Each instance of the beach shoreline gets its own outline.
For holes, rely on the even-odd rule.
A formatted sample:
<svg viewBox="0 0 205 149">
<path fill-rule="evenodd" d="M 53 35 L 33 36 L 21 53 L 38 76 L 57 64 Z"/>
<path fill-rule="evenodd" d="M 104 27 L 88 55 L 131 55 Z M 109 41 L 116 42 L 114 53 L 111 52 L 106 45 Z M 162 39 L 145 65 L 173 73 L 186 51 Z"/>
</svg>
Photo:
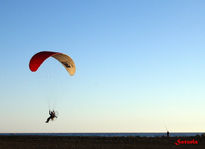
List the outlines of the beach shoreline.
<svg viewBox="0 0 205 149">
<path fill-rule="evenodd" d="M 94 149 L 127 149 L 125 148 L 132 149 L 136 148 L 145 149 L 159 149 L 172 148 L 184 147 L 188 148 L 201 149 L 205 147 L 205 136 L 183 137 L 143 137 L 132 136 L 126 137 L 107 137 L 85 136 L 43 136 L 31 135 L 21 136 L 15 135 L 13 136 L 9 135 L 7 136 L 0 136 L 0 149 L 23 149 L 27 148 L 34 149 L 47 149 L 45 148 L 52 149 L 62 149 L 66 148 L 73 149 L 87 149 L 85 148 Z M 176 145 L 176 142 L 178 142 L 179 138 L 182 143 L 183 144 Z M 188 141 L 194 141 L 192 140 L 197 141 L 197 144 L 194 144 Z"/>
</svg>

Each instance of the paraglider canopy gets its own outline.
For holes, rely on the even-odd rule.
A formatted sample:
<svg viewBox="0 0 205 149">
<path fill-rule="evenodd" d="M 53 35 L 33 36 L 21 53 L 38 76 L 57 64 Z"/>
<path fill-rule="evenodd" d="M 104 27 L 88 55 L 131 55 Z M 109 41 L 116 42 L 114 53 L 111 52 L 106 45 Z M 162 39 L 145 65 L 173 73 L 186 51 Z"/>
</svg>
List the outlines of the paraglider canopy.
<svg viewBox="0 0 205 149">
<path fill-rule="evenodd" d="M 74 62 L 68 55 L 62 53 L 49 51 L 42 51 L 40 52 L 35 54 L 30 60 L 29 67 L 32 72 L 34 72 L 38 70 L 38 69 L 41 65 L 47 58 L 52 57 L 59 61 L 65 68 L 71 76 L 75 74 L 75 70 L 76 70 Z"/>
</svg>

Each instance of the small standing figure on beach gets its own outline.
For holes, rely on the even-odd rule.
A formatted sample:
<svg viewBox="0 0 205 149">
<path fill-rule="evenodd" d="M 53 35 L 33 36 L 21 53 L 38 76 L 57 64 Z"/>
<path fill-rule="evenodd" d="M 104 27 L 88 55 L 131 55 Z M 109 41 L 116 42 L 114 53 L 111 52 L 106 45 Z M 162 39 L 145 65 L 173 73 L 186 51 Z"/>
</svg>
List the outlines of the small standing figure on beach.
<svg viewBox="0 0 205 149">
<path fill-rule="evenodd" d="M 54 120 L 54 118 L 57 118 L 56 114 L 54 110 L 53 111 L 49 110 L 49 115 L 50 115 L 47 119 L 46 123 L 47 123 L 51 120 L 49 119 Z"/>
<path fill-rule="evenodd" d="M 169 131 L 167 129 L 167 137 L 169 137 Z"/>
</svg>

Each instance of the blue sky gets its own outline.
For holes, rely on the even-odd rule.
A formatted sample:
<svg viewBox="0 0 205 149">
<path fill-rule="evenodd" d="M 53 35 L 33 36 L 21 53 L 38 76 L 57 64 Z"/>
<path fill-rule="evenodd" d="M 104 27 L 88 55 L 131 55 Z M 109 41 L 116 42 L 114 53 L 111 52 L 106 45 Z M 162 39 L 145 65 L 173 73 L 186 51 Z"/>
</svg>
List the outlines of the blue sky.
<svg viewBox="0 0 205 149">
<path fill-rule="evenodd" d="M 165 124 L 170 131 L 181 132 L 205 132 L 205 118 L 205 94 L 204 90 L 205 86 L 205 49 L 205 18 L 204 1 L 184 0 L 158 0 L 154 1 L 150 0 L 115 0 L 91 1 L 76 0 L 60 1 L 12 1 L 0 0 L 0 48 L 1 52 L 0 59 L 1 72 L 0 77 L 0 112 L 2 116 L 0 126 L 0 132 L 161 132 L 166 131 Z M 50 58 L 34 73 L 29 70 L 28 64 L 30 59 L 35 53 L 46 50 L 62 52 L 72 57 L 75 62 L 77 70 L 75 76 L 70 77 L 61 64 L 54 59 Z M 48 115 L 48 108 L 55 108 L 59 113 L 59 118 L 52 123 L 46 124 L 44 122 Z"/>
</svg>

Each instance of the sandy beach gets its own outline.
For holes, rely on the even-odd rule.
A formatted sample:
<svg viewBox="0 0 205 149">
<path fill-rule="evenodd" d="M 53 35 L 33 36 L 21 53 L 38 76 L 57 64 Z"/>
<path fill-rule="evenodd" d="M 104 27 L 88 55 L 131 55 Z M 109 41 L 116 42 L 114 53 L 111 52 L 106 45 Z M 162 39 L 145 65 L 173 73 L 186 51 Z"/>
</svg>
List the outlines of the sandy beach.
<svg viewBox="0 0 205 149">
<path fill-rule="evenodd" d="M 166 149 L 166 148 L 170 149 L 177 148 L 200 149 L 204 149 L 205 147 L 205 137 L 198 136 L 194 137 L 168 137 L 170 138 L 164 137 L 77 137 L 71 136 L 73 137 L 67 136 L 0 136 L 0 149 L 28 149 L 26 148 L 33 149 L 133 149 L 137 148 L 142 149 Z M 191 142 L 181 142 L 186 144 L 175 145 L 175 144 L 179 139 L 182 141 L 189 141 L 193 140 L 197 141 L 197 144 L 192 144 L 194 143 L 188 144 Z"/>
</svg>

